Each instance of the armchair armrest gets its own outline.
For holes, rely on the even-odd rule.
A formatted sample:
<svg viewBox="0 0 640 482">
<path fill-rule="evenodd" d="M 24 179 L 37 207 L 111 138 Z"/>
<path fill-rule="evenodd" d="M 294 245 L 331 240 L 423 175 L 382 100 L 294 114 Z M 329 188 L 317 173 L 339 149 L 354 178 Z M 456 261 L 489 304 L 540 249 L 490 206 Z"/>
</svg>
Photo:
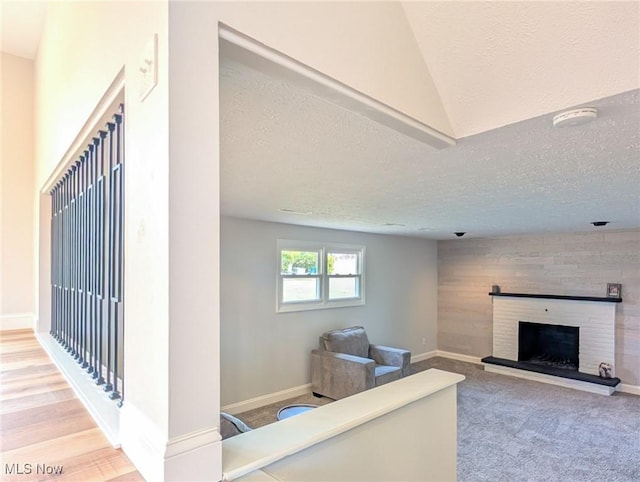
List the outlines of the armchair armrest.
<svg viewBox="0 0 640 482">
<path fill-rule="evenodd" d="M 313 392 L 337 400 L 370 388 L 375 387 L 375 361 L 370 359 L 351 355 L 320 350 L 312 350 L 311 357 L 311 379 Z"/>
<path fill-rule="evenodd" d="M 406 376 L 410 374 L 410 360 L 411 356 L 410 351 L 381 345 L 370 345 L 369 350 L 369 355 L 377 364 L 391 366 L 402 367 L 402 377 Z"/>
</svg>

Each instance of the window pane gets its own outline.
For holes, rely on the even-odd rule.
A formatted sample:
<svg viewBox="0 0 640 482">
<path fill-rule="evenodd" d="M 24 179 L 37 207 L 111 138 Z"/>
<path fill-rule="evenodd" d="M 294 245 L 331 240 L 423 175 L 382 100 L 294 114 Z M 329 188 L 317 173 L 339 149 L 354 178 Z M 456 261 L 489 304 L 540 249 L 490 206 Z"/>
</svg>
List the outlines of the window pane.
<svg viewBox="0 0 640 482">
<path fill-rule="evenodd" d="M 336 299 L 353 298 L 359 297 L 359 277 L 350 277 L 346 278 L 329 278 L 329 299 L 332 300 Z"/>
<path fill-rule="evenodd" d="M 282 302 L 310 301 L 314 301 L 319 299 L 319 279 L 315 277 L 311 277 L 307 278 L 283 278 L 283 285 Z"/>
<path fill-rule="evenodd" d="M 281 250 L 281 274 L 296 275 L 318 274 L 319 258 L 319 253 L 316 251 L 297 251 Z"/>
<path fill-rule="evenodd" d="M 349 253 L 333 252 L 329 251 L 327 257 L 327 273 L 330 275 L 351 275 L 360 274 L 359 267 L 359 253 Z"/>
</svg>

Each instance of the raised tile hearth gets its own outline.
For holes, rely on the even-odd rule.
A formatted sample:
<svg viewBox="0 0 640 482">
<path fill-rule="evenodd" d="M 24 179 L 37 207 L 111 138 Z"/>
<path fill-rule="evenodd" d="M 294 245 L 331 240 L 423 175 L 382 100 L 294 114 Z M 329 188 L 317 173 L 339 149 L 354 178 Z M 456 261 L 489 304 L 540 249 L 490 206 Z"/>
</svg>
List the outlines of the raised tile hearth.
<svg viewBox="0 0 640 482">
<path fill-rule="evenodd" d="M 598 394 L 609 395 L 616 391 L 621 381 L 618 377 L 609 378 L 605 378 L 598 376 L 561 368 L 547 367 L 530 363 L 513 361 L 489 356 L 481 360 L 484 365 L 486 371 L 496 373 L 509 375 L 532 380 L 539 381 Z"/>
</svg>

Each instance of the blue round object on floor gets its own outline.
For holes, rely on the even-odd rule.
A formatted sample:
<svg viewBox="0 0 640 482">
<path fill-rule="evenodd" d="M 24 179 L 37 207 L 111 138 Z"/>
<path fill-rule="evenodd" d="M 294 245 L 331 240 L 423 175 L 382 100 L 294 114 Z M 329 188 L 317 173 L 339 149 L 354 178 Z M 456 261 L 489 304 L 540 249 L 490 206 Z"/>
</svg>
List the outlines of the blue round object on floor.
<svg viewBox="0 0 640 482">
<path fill-rule="evenodd" d="M 284 407 L 279 410 L 277 414 L 277 419 L 282 420 L 316 408 L 317 408 L 317 405 L 305 404 L 293 404 Z"/>
</svg>

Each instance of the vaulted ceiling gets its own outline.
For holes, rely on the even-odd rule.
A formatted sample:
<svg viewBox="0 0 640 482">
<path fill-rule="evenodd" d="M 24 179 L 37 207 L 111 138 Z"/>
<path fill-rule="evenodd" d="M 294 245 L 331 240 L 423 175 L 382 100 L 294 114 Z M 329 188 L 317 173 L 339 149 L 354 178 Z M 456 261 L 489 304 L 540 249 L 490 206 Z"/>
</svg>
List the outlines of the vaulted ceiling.
<svg viewBox="0 0 640 482">
<path fill-rule="evenodd" d="M 223 214 L 279 222 L 444 239 L 461 230 L 477 236 L 594 229 L 589 222 L 603 220 L 612 222 L 605 229 L 640 227 L 640 2 L 433 2 L 402 2 L 407 21 L 452 125 L 458 145 L 438 151 L 289 84 L 224 58 L 221 65 L 221 207 Z M 2 49 L 16 55 L 34 58 L 39 40 L 38 23 L 45 2 L 4 2 L 2 24 Z M 552 128 L 553 114 L 571 106 L 598 106 L 599 118 L 583 127 Z"/>
</svg>

